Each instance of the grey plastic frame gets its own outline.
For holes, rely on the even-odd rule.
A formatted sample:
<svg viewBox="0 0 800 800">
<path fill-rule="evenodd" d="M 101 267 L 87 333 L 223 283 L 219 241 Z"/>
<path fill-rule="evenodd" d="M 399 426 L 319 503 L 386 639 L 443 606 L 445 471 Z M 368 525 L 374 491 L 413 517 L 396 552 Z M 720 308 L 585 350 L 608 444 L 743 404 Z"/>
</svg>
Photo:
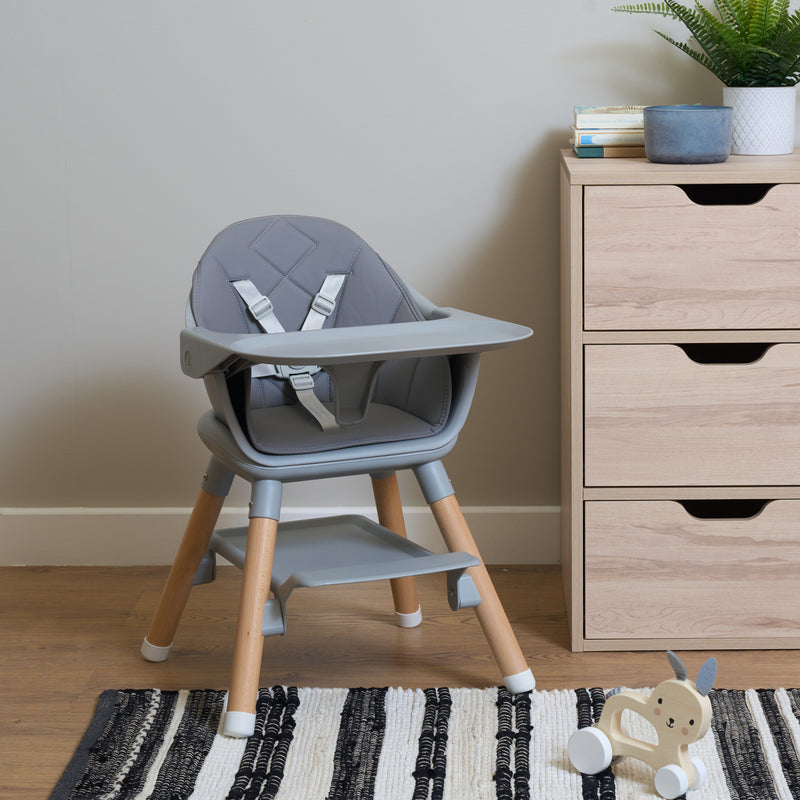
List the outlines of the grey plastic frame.
<svg viewBox="0 0 800 800">
<path fill-rule="evenodd" d="M 529 337 L 532 332 L 529 328 L 451 308 L 436 308 L 430 320 L 288 332 L 276 334 L 239 334 L 221 333 L 198 327 L 184 329 L 181 334 L 182 370 L 190 377 L 199 378 L 213 371 L 222 370 L 231 373 L 259 363 L 295 365 L 317 365 L 335 368 L 349 364 L 484 351 L 498 348 Z"/>
</svg>

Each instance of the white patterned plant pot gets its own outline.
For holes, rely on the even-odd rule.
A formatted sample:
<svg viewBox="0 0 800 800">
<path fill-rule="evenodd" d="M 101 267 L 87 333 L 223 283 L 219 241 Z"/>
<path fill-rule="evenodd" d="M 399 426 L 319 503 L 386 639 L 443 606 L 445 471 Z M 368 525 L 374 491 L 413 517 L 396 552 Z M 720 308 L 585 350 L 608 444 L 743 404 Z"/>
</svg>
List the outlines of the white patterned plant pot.
<svg viewBox="0 0 800 800">
<path fill-rule="evenodd" d="M 779 87 L 732 87 L 724 86 L 723 91 L 723 104 L 732 107 L 732 142 L 731 153 L 743 155 L 776 155 L 792 153 L 794 146 L 796 92 L 795 86 Z"/>
</svg>

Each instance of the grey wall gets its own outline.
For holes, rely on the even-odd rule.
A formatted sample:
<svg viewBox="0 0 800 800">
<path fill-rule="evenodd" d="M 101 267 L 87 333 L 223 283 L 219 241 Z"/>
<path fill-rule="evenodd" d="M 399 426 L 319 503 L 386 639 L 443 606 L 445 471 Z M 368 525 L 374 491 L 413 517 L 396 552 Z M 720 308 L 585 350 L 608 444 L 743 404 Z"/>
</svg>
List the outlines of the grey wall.
<svg viewBox="0 0 800 800">
<path fill-rule="evenodd" d="M 565 146 L 573 104 L 721 102 L 720 84 L 649 31 L 658 20 L 611 13 L 611 3 L 461 0 L 294 0 L 118 0 L 4 0 L 0 5 L 0 115 L 2 289 L 0 293 L 0 438 L 0 507 L 101 506 L 183 506 L 192 503 L 206 454 L 195 433 L 195 419 L 206 407 L 202 385 L 181 375 L 176 347 L 191 271 L 213 234 L 233 220 L 270 213 L 309 213 L 338 219 L 358 231 L 406 278 L 434 300 L 535 326 L 536 340 L 486 358 L 473 416 L 449 465 L 462 502 L 481 505 L 554 505 L 558 503 L 559 350 L 558 335 L 558 148 Z M 293 487 L 288 501 L 303 505 L 336 503 L 342 488 Z M 353 502 L 367 501 L 368 489 L 358 485 Z"/>
</svg>

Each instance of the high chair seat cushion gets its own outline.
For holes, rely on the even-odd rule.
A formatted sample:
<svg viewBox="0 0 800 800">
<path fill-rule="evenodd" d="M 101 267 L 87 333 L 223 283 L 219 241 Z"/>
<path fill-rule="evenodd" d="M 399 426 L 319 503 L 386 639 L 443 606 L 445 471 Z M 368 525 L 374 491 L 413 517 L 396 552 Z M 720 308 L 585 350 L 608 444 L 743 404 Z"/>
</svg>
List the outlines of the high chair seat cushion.
<svg viewBox="0 0 800 800">
<path fill-rule="evenodd" d="M 322 431 L 316 421 L 298 404 L 270 408 L 252 409 L 249 413 L 248 434 L 252 444 L 259 452 L 276 455 L 323 452 L 356 446 L 419 439 L 437 434 L 443 423 L 433 424 L 409 412 L 381 403 L 372 403 L 364 420 L 335 430 Z"/>
</svg>

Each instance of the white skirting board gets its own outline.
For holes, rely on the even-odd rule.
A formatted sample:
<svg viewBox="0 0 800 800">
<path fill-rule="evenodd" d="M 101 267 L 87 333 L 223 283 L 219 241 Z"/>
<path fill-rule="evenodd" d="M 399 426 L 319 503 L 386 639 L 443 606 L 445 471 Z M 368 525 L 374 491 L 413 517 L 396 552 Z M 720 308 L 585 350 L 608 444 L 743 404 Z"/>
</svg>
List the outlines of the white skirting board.
<svg viewBox="0 0 800 800">
<path fill-rule="evenodd" d="M 0 508 L 0 566 L 121 565 L 159 565 L 171 563 L 190 513 L 189 508 Z M 556 506 L 465 506 L 462 511 L 487 564 L 556 564 L 560 556 L 560 509 Z M 407 532 L 411 539 L 435 552 L 445 552 L 442 540 L 429 509 L 423 506 L 404 509 Z M 374 508 L 355 508 L 287 507 L 282 510 L 282 521 L 341 514 L 360 514 L 376 520 Z M 225 508 L 220 516 L 219 527 L 233 527 L 247 524 L 247 510 L 243 508 Z"/>
</svg>

